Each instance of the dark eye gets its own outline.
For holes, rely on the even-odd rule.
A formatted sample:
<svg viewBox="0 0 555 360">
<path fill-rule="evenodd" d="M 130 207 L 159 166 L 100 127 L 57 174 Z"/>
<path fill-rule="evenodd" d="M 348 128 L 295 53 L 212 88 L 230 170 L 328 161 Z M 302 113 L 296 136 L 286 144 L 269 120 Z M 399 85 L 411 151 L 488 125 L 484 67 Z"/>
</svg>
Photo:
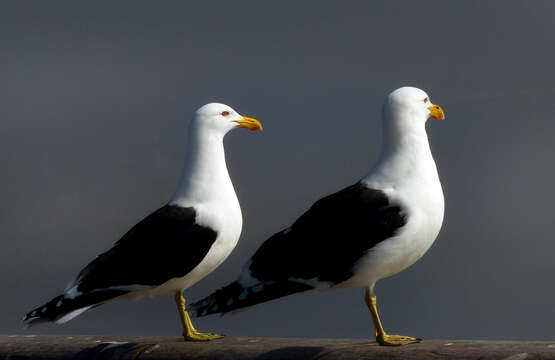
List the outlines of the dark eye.
<svg viewBox="0 0 555 360">
<path fill-rule="evenodd" d="M 230 112 L 228 111 L 224 111 L 220 114 L 223 116 L 229 116 L 230 114 Z"/>
<path fill-rule="evenodd" d="M 428 98 L 426 98 L 423 100 L 425 104 L 426 103 L 428 102 Z"/>
</svg>

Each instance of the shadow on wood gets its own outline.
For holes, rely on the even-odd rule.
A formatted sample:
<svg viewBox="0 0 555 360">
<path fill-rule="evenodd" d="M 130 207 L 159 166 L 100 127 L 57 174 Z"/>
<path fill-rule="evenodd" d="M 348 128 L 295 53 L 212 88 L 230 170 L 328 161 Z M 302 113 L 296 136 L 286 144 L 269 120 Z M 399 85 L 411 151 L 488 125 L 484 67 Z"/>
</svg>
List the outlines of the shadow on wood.
<svg viewBox="0 0 555 360">
<path fill-rule="evenodd" d="M 427 359 L 483 359 L 510 360 L 555 359 L 555 342 L 535 341 L 494 341 L 428 340 L 421 343 L 399 347 L 388 347 L 378 346 L 373 340 L 355 339 L 289 339 L 267 338 L 236 338 L 230 337 L 206 343 L 202 342 L 185 342 L 180 338 L 158 337 L 116 337 L 70 336 L 10 335 L 2 335 L 0 339 L 0 359 L 116 359 L 153 359 L 236 360 L 243 359 L 254 360 L 301 359 L 305 360 L 396 359 L 414 360 Z"/>
</svg>

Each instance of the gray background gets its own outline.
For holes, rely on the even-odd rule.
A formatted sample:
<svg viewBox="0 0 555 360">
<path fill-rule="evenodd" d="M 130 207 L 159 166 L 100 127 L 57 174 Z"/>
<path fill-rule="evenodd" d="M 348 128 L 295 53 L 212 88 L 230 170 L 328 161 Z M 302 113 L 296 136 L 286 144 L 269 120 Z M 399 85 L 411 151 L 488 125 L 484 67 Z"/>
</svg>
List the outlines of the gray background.
<svg viewBox="0 0 555 360">
<path fill-rule="evenodd" d="M 426 256 L 409 270 L 378 283 L 376 288 L 384 323 L 388 331 L 427 338 L 553 339 L 555 318 L 553 210 L 555 103 L 554 61 L 555 1 L 477 1 L 451 2 L 431 1 L 263 2 L 259 1 L 149 2 L 3 2 L 0 14 L 1 213 L 0 278 L 0 333 L 24 333 L 19 320 L 25 312 L 58 294 L 83 265 L 118 239 L 132 225 L 169 199 L 178 181 L 183 162 L 187 124 L 193 110 L 207 102 L 221 101 L 264 123 L 264 133 L 236 131 L 226 137 L 229 169 L 242 205 L 245 223 L 240 244 L 224 265 L 185 294 L 195 300 L 233 279 L 246 259 L 262 241 L 291 222 L 319 198 L 352 183 L 365 174 L 378 156 L 381 139 L 380 107 L 385 95 L 404 84 L 421 87 L 446 110 L 447 120 L 428 122 L 428 131 L 446 195 L 446 218 L 440 237 Z M 369 337 L 372 327 L 360 288 L 312 295 L 297 295 L 271 302 L 234 316 L 197 319 L 197 328 L 240 336 Z M 45 334 L 179 335 L 180 327 L 172 298 L 163 297 L 135 302 L 113 302 L 91 311 L 63 326 L 45 325 L 30 331 Z"/>
</svg>

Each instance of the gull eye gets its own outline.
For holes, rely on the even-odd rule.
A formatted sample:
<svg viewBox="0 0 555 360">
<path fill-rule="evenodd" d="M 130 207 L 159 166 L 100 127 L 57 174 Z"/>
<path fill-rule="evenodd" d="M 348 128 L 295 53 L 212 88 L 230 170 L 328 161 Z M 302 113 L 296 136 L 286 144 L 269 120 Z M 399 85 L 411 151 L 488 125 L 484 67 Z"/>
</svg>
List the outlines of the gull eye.
<svg viewBox="0 0 555 360">
<path fill-rule="evenodd" d="M 224 111 L 220 114 L 223 116 L 229 116 L 230 114 L 230 112 L 228 111 Z"/>
<path fill-rule="evenodd" d="M 426 103 L 428 102 L 428 98 L 426 98 L 423 100 L 425 104 Z"/>
</svg>

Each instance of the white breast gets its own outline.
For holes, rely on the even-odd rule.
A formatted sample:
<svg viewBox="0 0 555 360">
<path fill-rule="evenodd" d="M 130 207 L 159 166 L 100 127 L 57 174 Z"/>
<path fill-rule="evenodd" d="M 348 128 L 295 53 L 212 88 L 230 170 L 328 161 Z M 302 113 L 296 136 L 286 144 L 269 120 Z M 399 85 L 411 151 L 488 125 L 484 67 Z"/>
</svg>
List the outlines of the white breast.
<svg viewBox="0 0 555 360">
<path fill-rule="evenodd" d="M 239 239 L 242 227 L 242 216 L 240 206 L 232 183 L 227 170 L 223 145 L 223 138 L 214 136 L 200 136 L 194 139 L 195 146 L 186 164 L 182 181 L 170 203 L 184 207 L 193 207 L 196 212 L 196 224 L 207 227 L 217 232 L 217 237 L 204 259 L 191 271 L 183 277 L 170 280 L 158 287 L 149 291 L 148 296 L 175 292 L 183 290 L 193 285 L 217 268 L 230 254 L 235 247 Z"/>
<path fill-rule="evenodd" d="M 438 235 L 442 225 L 444 214 L 444 198 L 439 180 L 437 176 L 427 179 L 417 179 L 413 177 L 411 182 L 397 184 L 397 189 L 389 188 L 382 189 L 390 198 L 392 205 L 400 205 L 406 212 L 407 222 L 398 232 L 395 236 L 383 241 L 368 251 L 364 257 L 356 264 L 353 278 L 340 285 L 342 287 L 365 287 L 371 285 L 376 281 L 395 274 L 409 267 L 422 257 L 431 246 Z"/>
<path fill-rule="evenodd" d="M 395 236 L 381 242 L 371 249 L 355 264 L 354 271 L 355 275 L 340 286 L 345 287 L 366 287 L 381 279 L 395 274 L 412 265 L 426 253 L 436 239 L 442 225 L 444 214 L 444 198 L 435 163 L 427 145 L 411 152 L 412 157 L 405 152 L 397 156 L 391 156 L 383 160 L 363 181 L 371 188 L 383 190 L 389 198 L 391 204 L 400 206 L 407 217 L 407 223 L 399 230 Z"/>
<path fill-rule="evenodd" d="M 198 206 L 197 222 L 201 225 L 210 227 L 214 229 L 218 229 L 218 236 L 215 242 L 210 249 L 207 255 L 197 267 L 182 279 L 182 289 L 192 286 L 196 282 L 213 271 L 229 256 L 237 244 L 240 237 L 242 226 L 242 216 L 239 204 L 233 191 L 233 199 L 215 204 L 208 204 Z"/>
<path fill-rule="evenodd" d="M 236 201 L 227 201 L 216 204 L 198 204 L 194 206 L 197 213 L 197 224 L 217 230 L 218 234 L 216 240 L 205 257 L 194 269 L 184 276 L 180 278 L 174 278 L 159 286 L 136 294 L 133 297 L 155 296 L 163 294 L 171 294 L 177 291 L 182 291 L 192 286 L 216 269 L 231 253 L 239 240 L 242 227 L 242 216 L 238 201 L 233 193 Z"/>
</svg>

